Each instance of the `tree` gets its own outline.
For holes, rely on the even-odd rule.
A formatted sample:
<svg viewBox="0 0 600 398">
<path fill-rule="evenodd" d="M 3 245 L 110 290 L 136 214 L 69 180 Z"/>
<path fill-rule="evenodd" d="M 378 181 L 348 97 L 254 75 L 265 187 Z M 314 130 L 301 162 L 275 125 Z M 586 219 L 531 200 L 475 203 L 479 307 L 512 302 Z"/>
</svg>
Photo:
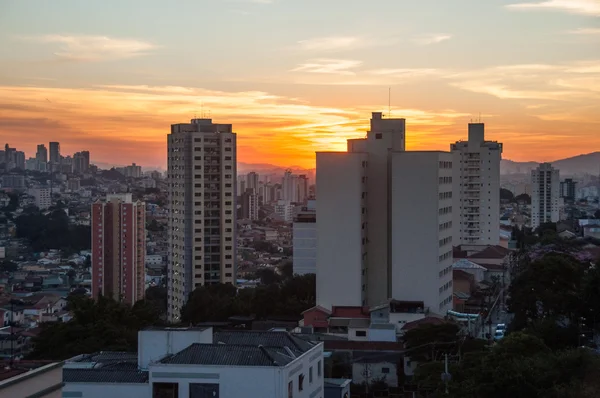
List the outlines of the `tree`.
<svg viewBox="0 0 600 398">
<path fill-rule="evenodd" d="M 73 313 L 73 318 L 67 322 L 42 323 L 40 333 L 33 340 L 33 349 L 28 358 L 33 359 L 42 359 L 63 360 L 76 355 L 101 351 L 137 351 L 137 335 L 139 330 L 152 325 L 161 325 L 155 309 L 143 301 L 136 303 L 133 307 L 101 296 L 95 301 L 80 295 L 68 295 L 68 309 Z"/>
<path fill-rule="evenodd" d="M 405 346 L 412 360 L 419 362 L 432 361 L 439 360 L 442 354 L 456 351 L 459 328 L 456 324 L 450 323 L 446 323 L 438 325 L 432 325 L 426 324 L 408 331 L 404 335 L 404 340 Z"/>
<path fill-rule="evenodd" d="M 18 265 L 14 262 L 7 259 L 4 259 L 0 264 L 0 271 L 3 272 L 14 272 L 18 270 Z"/>
<path fill-rule="evenodd" d="M 500 199 L 505 201 L 512 202 L 514 199 L 514 195 L 510 190 L 503 188 L 501 188 L 500 191 Z"/>
<path fill-rule="evenodd" d="M 293 277 L 293 262 L 289 260 L 285 260 L 279 267 L 279 270 L 281 274 L 284 279 L 289 279 Z"/>
<path fill-rule="evenodd" d="M 261 268 L 256 271 L 256 276 L 260 279 L 262 284 L 264 285 L 268 285 L 275 284 L 281 282 L 281 278 L 279 274 L 278 274 L 271 268 Z"/>
<path fill-rule="evenodd" d="M 156 311 L 162 315 L 166 314 L 167 310 L 167 288 L 160 286 L 152 286 L 146 289 L 144 300 L 156 309 Z"/>
<path fill-rule="evenodd" d="M 527 194 L 523 193 L 524 194 L 517 195 L 514 199 L 517 203 L 522 202 L 523 202 L 526 204 L 531 204 L 531 196 Z"/>
<path fill-rule="evenodd" d="M 316 291 L 316 282 L 314 273 L 307 275 L 297 275 L 280 283 L 274 283 L 258 286 L 252 289 L 242 289 L 238 291 L 234 286 L 227 284 L 220 284 L 200 286 L 193 291 L 181 311 L 181 320 L 184 324 L 205 322 L 226 321 L 232 316 L 238 315 L 253 316 L 259 320 L 274 316 L 289 316 L 300 317 L 301 313 L 315 305 Z"/>
<path fill-rule="evenodd" d="M 600 209 L 598 210 L 596 210 L 594 214 L 594 218 L 599 219 L 600 219 Z"/>
</svg>

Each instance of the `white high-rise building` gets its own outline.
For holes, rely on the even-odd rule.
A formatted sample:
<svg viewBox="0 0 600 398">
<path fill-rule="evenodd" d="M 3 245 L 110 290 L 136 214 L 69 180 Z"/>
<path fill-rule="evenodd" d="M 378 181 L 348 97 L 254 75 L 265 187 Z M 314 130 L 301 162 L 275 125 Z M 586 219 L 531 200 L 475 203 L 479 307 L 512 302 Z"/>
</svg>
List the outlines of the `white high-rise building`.
<svg viewBox="0 0 600 398">
<path fill-rule="evenodd" d="M 558 222 L 560 211 L 560 181 L 559 170 L 552 167 L 551 163 L 542 163 L 535 169 L 531 171 L 532 190 L 531 227 L 535 229 L 544 223 L 551 222 Z"/>
<path fill-rule="evenodd" d="M 500 238 L 500 162 L 503 148 L 502 144 L 494 141 L 486 141 L 484 134 L 484 123 L 469 123 L 468 128 L 468 141 L 459 141 L 450 145 L 453 156 L 453 173 L 452 177 L 454 197 L 453 206 L 454 211 L 453 226 L 454 245 L 466 244 L 475 245 L 498 245 Z"/>
<path fill-rule="evenodd" d="M 293 216 L 294 206 L 288 201 L 283 200 L 279 200 L 274 206 L 274 211 L 277 216 L 286 222 L 293 222 Z"/>
<path fill-rule="evenodd" d="M 291 203 L 297 203 L 299 199 L 298 190 L 299 183 L 297 175 L 292 174 L 291 170 L 286 170 L 282 179 L 282 200 L 287 201 Z"/>
<path fill-rule="evenodd" d="M 179 320 L 180 310 L 190 293 L 197 287 L 205 284 L 224 283 L 236 284 L 236 134 L 232 132 L 232 124 L 214 124 L 211 119 L 194 119 L 188 124 L 173 124 L 168 139 L 168 179 L 169 209 L 168 238 L 169 242 L 168 263 L 168 317 L 171 322 Z"/>
<path fill-rule="evenodd" d="M 405 119 L 384 119 L 379 112 L 373 113 L 370 130 L 365 139 L 348 140 L 348 152 L 318 152 L 316 181 L 318 194 L 316 219 L 317 223 L 317 304 L 330 309 L 333 305 L 350 306 L 375 305 L 390 299 L 423 301 L 432 312 L 443 313 L 452 308 L 452 231 L 451 227 L 452 213 L 452 159 L 450 153 L 433 151 L 405 152 Z"/>
</svg>

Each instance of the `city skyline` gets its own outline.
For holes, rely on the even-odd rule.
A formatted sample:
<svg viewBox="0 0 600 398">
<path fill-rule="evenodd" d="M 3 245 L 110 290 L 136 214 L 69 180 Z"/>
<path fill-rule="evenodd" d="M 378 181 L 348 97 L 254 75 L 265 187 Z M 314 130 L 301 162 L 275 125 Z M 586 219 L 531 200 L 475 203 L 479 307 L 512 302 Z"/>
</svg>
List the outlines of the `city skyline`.
<svg viewBox="0 0 600 398">
<path fill-rule="evenodd" d="M 57 4 L 36 3 L 36 14 L 28 13 L 31 2 L 6 2 L 0 21 L 0 81 L 0 133 L 8 143 L 34 157 L 37 144 L 59 141 L 65 154 L 90 149 L 96 162 L 115 164 L 135 163 L 165 168 L 166 136 L 172 123 L 186 123 L 194 117 L 210 117 L 216 122 L 232 123 L 238 136 L 239 162 L 315 168 L 315 151 L 345 150 L 346 138 L 364 138 L 371 110 L 388 110 L 388 86 L 391 90 L 392 118 L 407 118 L 407 150 L 448 149 L 448 143 L 466 139 L 465 128 L 469 120 L 485 121 L 488 138 L 505 143 L 504 158 L 519 161 L 552 161 L 600 149 L 599 119 L 600 69 L 595 50 L 600 42 L 600 0 L 548 0 L 433 3 L 381 2 L 376 10 L 366 2 L 350 1 L 342 2 L 235 0 L 205 3 L 183 2 L 177 8 L 162 6 L 158 1 L 107 2 L 82 5 L 70 0 Z M 77 12 L 93 14 L 95 19 L 73 17 Z"/>
</svg>

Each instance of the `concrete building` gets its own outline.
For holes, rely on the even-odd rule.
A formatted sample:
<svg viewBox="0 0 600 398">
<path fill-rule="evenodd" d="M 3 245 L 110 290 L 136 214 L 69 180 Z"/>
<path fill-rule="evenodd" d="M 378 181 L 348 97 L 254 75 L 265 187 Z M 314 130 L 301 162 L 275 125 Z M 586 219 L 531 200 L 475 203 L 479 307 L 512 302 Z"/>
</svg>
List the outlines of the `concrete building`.
<svg viewBox="0 0 600 398">
<path fill-rule="evenodd" d="M 58 171 L 61 163 L 60 144 L 59 142 L 50 142 L 49 145 L 49 161 L 51 169 L 51 171 Z"/>
<path fill-rule="evenodd" d="M 552 167 L 550 163 L 542 163 L 535 169 L 531 171 L 532 187 L 531 227 L 535 229 L 545 222 L 558 222 L 560 211 L 559 201 L 560 197 L 560 183 L 559 170 Z"/>
<path fill-rule="evenodd" d="M 293 273 L 301 275 L 306 274 L 316 274 L 317 246 L 316 203 L 313 199 L 294 217 L 293 228 Z"/>
<path fill-rule="evenodd" d="M 63 362 L 49 362 L 20 361 L 12 367 L 0 370 L 0 397 L 12 398 L 23 397 L 56 398 L 65 397 L 62 395 L 63 381 Z"/>
<path fill-rule="evenodd" d="M 324 396 L 324 362 L 323 343 L 312 343 L 296 337 L 286 332 L 269 332 L 235 331 L 213 333 L 212 328 L 152 328 L 139 332 L 138 353 L 104 352 L 76 356 L 65 362 L 63 397 L 82 397 L 101 398 L 107 396 L 137 398 L 155 397 L 226 398 L 251 397 L 288 398 L 312 398 Z"/>
<path fill-rule="evenodd" d="M 453 239 L 452 223 L 453 213 L 453 157 L 452 153 L 434 151 L 428 152 L 417 151 L 392 153 L 391 176 L 391 207 L 392 239 L 391 256 L 392 262 L 388 278 L 392 298 L 396 300 L 407 301 L 416 300 L 424 302 L 427 309 L 435 313 L 443 314 L 452 309 L 453 291 L 452 287 Z"/>
<path fill-rule="evenodd" d="M 499 230 L 500 226 L 500 163 L 503 147 L 501 143 L 485 140 L 485 123 L 469 123 L 468 128 L 468 141 L 458 141 L 449 146 L 453 155 L 453 174 L 452 178 L 454 197 L 453 202 L 454 216 L 452 221 L 454 241 L 455 245 L 463 244 L 496 245 L 500 240 Z"/>
<path fill-rule="evenodd" d="M 15 151 L 14 154 L 14 159 L 15 167 L 22 170 L 25 170 L 26 159 L 25 154 L 23 151 Z"/>
<path fill-rule="evenodd" d="M 35 206 L 42 210 L 48 209 L 52 204 L 52 200 L 50 188 L 46 188 L 42 187 L 43 188 L 33 188 L 28 191 L 29 195 L 35 197 Z"/>
<path fill-rule="evenodd" d="M 388 278 L 391 262 L 391 218 L 389 212 L 391 188 L 389 172 L 391 165 L 391 152 L 405 151 L 405 119 L 383 119 L 381 113 L 373 113 L 370 130 L 365 139 L 348 140 L 348 152 L 317 152 L 316 159 L 317 166 L 316 189 L 318 197 L 317 210 L 317 304 L 330 309 L 332 305 L 353 306 L 378 304 L 390 298 L 391 293 Z M 337 282 L 332 280 L 336 274 Z"/>
<path fill-rule="evenodd" d="M 239 218 L 253 220 L 258 220 L 259 202 L 259 197 L 258 192 L 251 188 L 247 188 L 245 192 L 244 191 L 240 197 L 241 213 Z"/>
<path fill-rule="evenodd" d="M 131 304 L 144 298 L 145 290 L 145 260 L 146 250 L 145 215 L 145 202 L 133 202 L 131 194 L 114 194 L 107 196 L 106 200 L 93 203 L 91 212 L 92 248 L 91 260 L 92 264 L 92 296 L 96 297 L 100 294 Z"/>
<path fill-rule="evenodd" d="M 246 179 L 246 183 L 245 188 L 254 190 L 254 192 L 258 193 L 259 183 L 259 175 L 255 172 L 251 172 L 247 174 Z"/>
<path fill-rule="evenodd" d="M 298 202 L 303 204 L 306 203 L 309 196 L 309 190 L 308 177 L 305 175 L 299 175 L 298 180 Z"/>
<path fill-rule="evenodd" d="M 2 182 L 2 188 L 17 189 L 21 190 L 25 188 L 25 180 L 24 175 L 20 174 L 5 174 L 1 176 Z"/>
<path fill-rule="evenodd" d="M 44 144 L 39 144 L 38 146 L 37 144 L 36 160 L 40 163 L 47 163 L 48 161 L 48 151 Z"/>
<path fill-rule="evenodd" d="M 291 170 L 286 170 L 282 179 L 282 195 L 281 199 L 288 202 L 293 203 L 298 203 L 298 184 L 299 186 L 298 176 L 293 174 Z"/>
<path fill-rule="evenodd" d="M 577 181 L 575 181 L 571 178 L 568 178 L 561 182 L 560 183 L 560 197 L 564 199 L 564 201 L 569 202 L 573 202 L 576 197 L 576 191 Z"/>
<path fill-rule="evenodd" d="M 289 201 L 283 200 L 279 200 L 274 206 L 274 211 L 277 216 L 282 220 L 286 222 L 292 222 L 293 218 L 294 206 Z"/>
<path fill-rule="evenodd" d="M 317 305 L 324 307 L 378 305 L 391 298 L 403 300 L 420 300 L 434 312 L 443 313 L 452 306 L 451 274 L 449 270 L 452 254 L 452 158 L 449 152 L 405 152 L 405 119 L 383 119 L 381 113 L 373 113 L 370 130 L 365 139 L 348 140 L 348 152 L 317 152 L 317 167 Z"/>
<path fill-rule="evenodd" d="M 168 139 L 168 184 L 169 206 L 168 241 L 169 245 L 168 262 L 168 317 L 170 321 L 178 321 L 180 314 L 180 310 L 190 293 L 197 287 L 205 284 L 222 283 L 236 284 L 236 184 L 236 135 L 232 130 L 232 124 L 214 124 L 211 119 L 194 119 L 188 124 L 173 124 Z"/>
</svg>

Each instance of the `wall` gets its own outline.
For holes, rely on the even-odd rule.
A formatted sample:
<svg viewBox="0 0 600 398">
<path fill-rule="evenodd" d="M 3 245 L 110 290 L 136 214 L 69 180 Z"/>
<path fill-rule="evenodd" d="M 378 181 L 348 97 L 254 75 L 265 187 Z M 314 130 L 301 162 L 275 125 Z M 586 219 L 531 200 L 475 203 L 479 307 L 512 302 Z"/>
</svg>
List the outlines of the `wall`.
<svg viewBox="0 0 600 398">
<path fill-rule="evenodd" d="M 61 398 L 62 374 L 62 363 L 54 363 L 35 369 L 34 371 L 22 374 L 7 380 L 0 381 L 0 397 L 4 398 L 21 397 L 26 397 L 47 390 L 48 394 L 44 398 Z M 54 391 L 50 392 L 50 390 L 54 389 Z"/>
<path fill-rule="evenodd" d="M 317 231 L 316 222 L 295 222 L 293 225 L 293 273 L 301 275 L 311 273 L 316 273 L 317 243 L 316 237 Z"/>
<path fill-rule="evenodd" d="M 143 330 L 138 332 L 138 364 L 142 369 L 146 369 L 151 362 L 162 359 L 165 355 L 176 353 L 188 347 L 194 343 L 198 343 L 211 344 L 213 339 L 212 332 L 212 328 L 203 329 L 189 329 L 177 330 L 177 328 L 166 328 L 157 330 Z"/>
<path fill-rule="evenodd" d="M 441 227 L 452 220 L 452 197 L 439 197 L 452 191 L 452 183 L 440 183 L 440 177 L 451 177 L 452 173 L 450 166 L 451 157 L 449 153 L 430 151 L 432 152 L 401 152 L 392 154 L 392 271 L 390 277 L 392 288 L 392 297 L 397 300 L 420 301 L 433 312 L 443 314 L 452 307 L 452 290 L 449 285 L 452 280 L 451 266 L 452 262 L 452 229 Z"/>
<path fill-rule="evenodd" d="M 329 310 L 334 305 L 359 306 L 363 304 L 364 293 L 362 272 L 363 268 L 363 254 L 366 250 L 366 232 L 362 228 L 365 221 L 363 193 L 366 189 L 363 177 L 365 172 L 364 165 L 367 158 L 366 154 L 356 153 L 317 153 L 316 158 L 317 167 L 316 180 L 319 198 L 316 211 L 317 217 L 317 304 Z"/>
<path fill-rule="evenodd" d="M 316 369 L 319 359 L 323 367 L 323 345 L 320 344 L 284 367 L 254 367 L 179 365 L 170 365 L 156 364 L 151 366 L 150 373 L 150 383 L 179 383 L 179 398 L 189 398 L 189 383 L 212 383 L 219 384 L 219 398 L 260 397 L 288 398 L 288 382 L 293 381 L 293 398 L 314 398 L 320 396 L 318 392 L 323 390 L 323 371 L 318 378 Z M 301 373 L 305 375 L 303 391 L 298 391 L 298 377 Z M 313 382 L 309 383 L 309 368 L 313 366 Z"/>
<path fill-rule="evenodd" d="M 407 323 L 422 319 L 426 316 L 424 313 L 390 313 L 390 323 L 395 324 L 397 333 L 402 333 L 401 330 L 404 326 Z"/>
<path fill-rule="evenodd" d="M 146 384 L 104 383 L 68 383 L 63 387 L 62 398 L 106 398 L 108 397 L 145 398 L 151 397 L 151 391 L 150 384 Z"/>
</svg>

